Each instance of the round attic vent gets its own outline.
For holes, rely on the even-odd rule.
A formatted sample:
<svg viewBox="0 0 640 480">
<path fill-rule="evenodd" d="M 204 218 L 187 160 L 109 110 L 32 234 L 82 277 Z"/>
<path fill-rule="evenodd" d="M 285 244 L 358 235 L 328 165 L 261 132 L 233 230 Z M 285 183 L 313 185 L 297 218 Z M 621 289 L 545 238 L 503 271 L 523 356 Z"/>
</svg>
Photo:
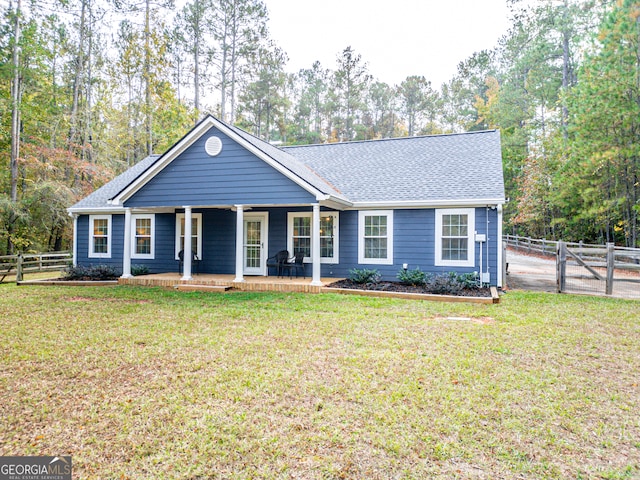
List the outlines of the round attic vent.
<svg viewBox="0 0 640 480">
<path fill-rule="evenodd" d="M 207 139 L 205 146 L 205 150 L 208 155 L 213 156 L 217 156 L 221 152 L 222 148 L 222 142 L 220 138 L 216 136 L 212 136 Z"/>
</svg>

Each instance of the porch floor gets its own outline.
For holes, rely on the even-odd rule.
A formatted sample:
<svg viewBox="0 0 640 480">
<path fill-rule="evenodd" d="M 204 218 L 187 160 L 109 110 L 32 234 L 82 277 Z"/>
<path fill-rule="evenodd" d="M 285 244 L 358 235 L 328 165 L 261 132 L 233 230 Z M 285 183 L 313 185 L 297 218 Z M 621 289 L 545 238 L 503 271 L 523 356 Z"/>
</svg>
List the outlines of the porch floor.
<svg viewBox="0 0 640 480">
<path fill-rule="evenodd" d="M 182 275 L 176 272 L 168 272 L 157 274 L 142 275 L 129 278 L 119 278 L 118 283 L 126 285 L 155 286 L 172 287 L 179 285 L 226 286 L 243 291 L 266 291 L 289 292 L 320 293 L 323 286 L 311 286 L 312 277 L 294 277 L 258 276 L 244 276 L 244 282 L 234 282 L 235 275 L 209 274 L 194 274 L 192 280 L 182 280 Z M 321 282 L 325 286 L 342 279 L 336 278 L 322 278 Z"/>
</svg>

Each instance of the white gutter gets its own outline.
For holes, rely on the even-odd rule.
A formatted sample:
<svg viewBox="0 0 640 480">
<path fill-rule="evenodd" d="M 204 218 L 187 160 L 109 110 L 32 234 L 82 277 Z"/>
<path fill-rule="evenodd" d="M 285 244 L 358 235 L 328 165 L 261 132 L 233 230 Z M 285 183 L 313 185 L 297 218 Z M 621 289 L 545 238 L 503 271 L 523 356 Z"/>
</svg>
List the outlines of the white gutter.
<svg viewBox="0 0 640 480">
<path fill-rule="evenodd" d="M 119 214 L 124 213 L 124 207 L 114 207 L 110 206 L 108 207 L 89 207 L 73 208 L 71 207 L 66 210 L 71 217 L 75 214 Z"/>
<path fill-rule="evenodd" d="M 448 200 L 421 200 L 399 201 L 387 201 L 365 202 L 353 202 L 353 209 L 368 209 L 391 208 L 424 208 L 447 207 L 484 207 L 488 205 L 501 205 L 505 203 L 505 198 L 490 198 L 486 199 L 470 199 Z"/>
</svg>

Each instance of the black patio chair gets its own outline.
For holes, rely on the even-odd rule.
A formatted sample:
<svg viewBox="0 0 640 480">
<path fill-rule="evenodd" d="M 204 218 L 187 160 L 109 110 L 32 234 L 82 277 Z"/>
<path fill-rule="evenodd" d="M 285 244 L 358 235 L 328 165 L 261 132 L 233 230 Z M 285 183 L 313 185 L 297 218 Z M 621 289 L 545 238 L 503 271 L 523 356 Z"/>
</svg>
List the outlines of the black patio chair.
<svg viewBox="0 0 640 480">
<path fill-rule="evenodd" d="M 192 251 L 192 272 L 194 273 L 198 273 L 200 260 L 194 251 Z M 179 259 L 179 273 L 183 273 L 184 267 L 184 250 L 181 250 L 178 255 Z"/>
<path fill-rule="evenodd" d="M 282 265 L 283 271 L 288 270 L 291 279 L 294 269 L 295 271 L 296 277 L 298 277 L 298 273 L 301 269 L 305 279 L 306 277 L 305 265 L 303 264 L 304 258 L 304 253 L 298 251 L 292 259 L 290 259 Z"/>
<path fill-rule="evenodd" d="M 286 263 L 289 257 L 289 252 L 286 250 L 281 250 L 274 255 L 268 258 L 266 264 L 266 268 L 275 268 L 277 272 L 277 276 L 280 277 L 282 274 L 282 267 L 284 263 Z"/>
</svg>

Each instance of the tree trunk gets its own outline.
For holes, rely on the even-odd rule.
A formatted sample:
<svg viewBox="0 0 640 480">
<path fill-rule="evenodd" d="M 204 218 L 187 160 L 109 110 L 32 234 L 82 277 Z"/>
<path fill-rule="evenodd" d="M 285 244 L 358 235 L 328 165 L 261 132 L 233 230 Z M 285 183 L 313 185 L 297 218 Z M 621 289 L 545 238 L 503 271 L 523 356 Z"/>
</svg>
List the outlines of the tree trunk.
<svg viewBox="0 0 640 480">
<path fill-rule="evenodd" d="M 11 139 L 10 175 L 11 177 L 11 202 L 17 202 L 18 166 L 20 140 L 20 95 L 21 81 L 19 67 L 20 20 L 21 12 L 21 0 L 17 0 L 15 15 L 14 34 L 13 57 L 12 61 L 13 65 L 13 76 L 11 92 L 12 96 L 12 116 Z"/>
<path fill-rule="evenodd" d="M 84 49 L 86 6 L 86 0 L 82 0 L 79 30 L 79 38 L 75 69 L 74 75 L 73 94 L 69 136 L 68 141 L 68 149 L 71 151 L 74 147 L 76 141 L 79 104 L 80 88 L 82 81 L 82 76 L 84 65 Z"/>
<path fill-rule="evenodd" d="M 200 28 L 200 17 L 201 7 L 199 1 L 195 0 L 194 9 L 195 19 L 194 58 L 194 104 L 196 119 L 196 123 L 199 115 L 200 105 L 200 87 L 199 89 L 200 81 L 199 65 L 200 53 L 200 41 L 201 37 Z"/>
<path fill-rule="evenodd" d="M 92 51 L 93 41 L 92 30 L 90 30 L 88 41 L 87 58 L 87 72 L 86 95 L 85 118 L 84 131 L 82 137 L 82 158 L 92 162 L 92 157 L 91 144 L 92 140 L 91 125 L 91 107 L 92 71 L 91 67 L 92 57 Z M 91 29 L 92 27 L 92 16 L 91 5 L 89 5 L 89 23 Z"/>
<path fill-rule="evenodd" d="M 145 98 L 145 111 L 146 139 L 147 155 L 153 154 L 152 123 L 151 84 L 150 45 L 150 0 L 145 0 L 145 26 L 144 35 L 145 39 L 144 68 Z"/>
<path fill-rule="evenodd" d="M 568 0 L 564 0 L 563 11 L 563 58 L 562 81 L 562 89 L 563 93 L 567 93 L 570 85 L 569 74 L 569 64 L 570 60 L 569 49 L 570 34 L 568 24 L 567 26 L 568 16 Z M 562 104 L 562 109 L 561 124 L 563 137 L 566 141 L 568 137 L 568 133 L 567 128 L 569 112 L 566 104 L 566 100 L 563 99 Z"/>
</svg>

